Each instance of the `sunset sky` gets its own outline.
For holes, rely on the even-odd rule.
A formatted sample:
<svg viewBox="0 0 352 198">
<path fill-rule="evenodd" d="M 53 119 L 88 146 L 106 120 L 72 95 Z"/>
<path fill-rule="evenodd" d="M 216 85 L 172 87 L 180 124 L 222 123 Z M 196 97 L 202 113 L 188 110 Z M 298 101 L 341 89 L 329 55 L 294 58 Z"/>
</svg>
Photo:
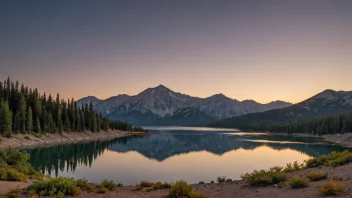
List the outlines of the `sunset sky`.
<svg viewBox="0 0 352 198">
<path fill-rule="evenodd" d="M 198 97 L 206 97 L 219 93 L 238 100 L 251 99 L 264 103 L 276 100 L 298 102 L 326 89 L 345 90 L 352 90 L 352 0 L 346 0 L 207 0 L 127 0 L 123 1 L 69 0 L 56 1 L 52 0 L 7 0 L 0 3 L 0 79 L 4 80 L 9 76 L 32 87 L 38 87 L 40 91 L 78 99 L 88 95 L 93 95 L 103 99 L 123 93 L 135 95 L 147 88 L 162 84 L 175 91 Z"/>
</svg>

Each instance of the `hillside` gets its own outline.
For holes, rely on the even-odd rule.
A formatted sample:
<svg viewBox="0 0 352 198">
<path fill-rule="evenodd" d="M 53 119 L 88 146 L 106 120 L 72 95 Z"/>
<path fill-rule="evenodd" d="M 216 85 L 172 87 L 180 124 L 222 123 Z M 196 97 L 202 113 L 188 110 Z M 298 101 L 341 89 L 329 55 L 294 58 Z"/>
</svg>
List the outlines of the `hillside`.
<svg viewBox="0 0 352 198">
<path fill-rule="evenodd" d="M 284 123 L 309 118 L 317 118 L 329 116 L 335 114 L 345 113 L 352 112 L 352 92 L 330 90 L 326 90 L 304 101 L 294 105 L 285 108 L 272 110 L 264 112 L 247 114 L 242 116 L 225 119 L 215 122 L 208 126 L 215 127 L 235 128 L 246 129 L 250 129 L 257 126 L 265 124 Z"/>
</svg>

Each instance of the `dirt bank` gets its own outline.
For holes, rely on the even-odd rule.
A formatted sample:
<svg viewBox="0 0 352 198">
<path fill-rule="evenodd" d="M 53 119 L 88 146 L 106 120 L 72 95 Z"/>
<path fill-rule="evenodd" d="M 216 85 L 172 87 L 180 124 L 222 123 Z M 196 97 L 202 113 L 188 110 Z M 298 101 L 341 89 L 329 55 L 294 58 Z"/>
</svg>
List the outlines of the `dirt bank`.
<svg viewBox="0 0 352 198">
<path fill-rule="evenodd" d="M 106 131 L 98 132 L 83 132 L 79 133 L 75 132 L 58 134 L 59 133 L 43 135 L 41 137 L 30 134 L 22 135 L 24 134 L 15 134 L 10 138 L 0 137 L 0 147 L 24 148 L 27 148 L 39 146 L 47 146 L 51 145 L 71 143 L 82 142 L 86 142 L 98 140 L 107 140 L 114 139 L 120 137 L 129 136 L 135 134 L 133 133 L 124 131 L 114 130 L 115 131 L 104 132 Z"/>
<path fill-rule="evenodd" d="M 321 137 L 326 141 L 332 142 L 338 144 L 339 144 L 345 147 L 352 148 L 352 133 L 343 133 L 345 134 L 341 134 L 325 135 Z"/>
</svg>

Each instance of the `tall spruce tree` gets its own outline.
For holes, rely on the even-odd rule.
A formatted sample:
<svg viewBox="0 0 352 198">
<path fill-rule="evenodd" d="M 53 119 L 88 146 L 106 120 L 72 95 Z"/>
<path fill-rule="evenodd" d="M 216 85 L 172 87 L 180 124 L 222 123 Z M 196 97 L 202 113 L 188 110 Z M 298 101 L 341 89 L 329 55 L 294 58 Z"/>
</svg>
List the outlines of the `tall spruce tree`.
<svg viewBox="0 0 352 198">
<path fill-rule="evenodd" d="M 3 136 L 7 137 L 11 137 L 12 131 L 12 112 L 10 111 L 8 101 L 1 100 L 0 109 L 0 132 Z"/>
<path fill-rule="evenodd" d="M 32 115 L 33 116 L 31 107 L 29 106 L 27 113 L 26 123 L 27 132 L 32 132 L 33 130 L 33 119 Z"/>
</svg>

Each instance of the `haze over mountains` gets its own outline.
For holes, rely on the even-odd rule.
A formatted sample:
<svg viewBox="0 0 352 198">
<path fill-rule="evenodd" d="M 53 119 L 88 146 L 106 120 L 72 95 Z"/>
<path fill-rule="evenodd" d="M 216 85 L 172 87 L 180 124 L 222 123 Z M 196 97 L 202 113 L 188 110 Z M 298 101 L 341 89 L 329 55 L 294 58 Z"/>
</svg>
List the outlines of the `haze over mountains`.
<svg viewBox="0 0 352 198">
<path fill-rule="evenodd" d="M 293 104 L 281 101 L 277 101 L 266 104 L 261 104 L 252 100 L 240 101 L 226 97 L 222 94 L 217 94 L 207 98 L 194 97 L 180 93 L 175 92 L 162 85 L 153 88 L 149 88 L 134 96 L 120 95 L 109 98 L 105 100 L 101 100 L 93 96 L 88 96 L 77 101 L 78 106 L 92 102 L 94 109 L 110 119 L 128 121 L 135 125 L 181 125 L 185 126 L 194 125 L 204 125 L 216 120 L 245 115 L 249 113 L 253 113 L 260 112 L 287 107 Z"/>
<path fill-rule="evenodd" d="M 326 117 L 335 114 L 339 114 L 352 112 L 352 91 L 342 91 L 326 90 L 306 100 L 301 102 L 285 108 L 272 110 L 264 112 L 255 113 L 226 119 L 215 122 L 209 126 L 216 127 L 226 127 L 231 128 L 250 129 L 250 126 L 258 126 L 264 124 L 282 123 L 304 119 L 309 118 L 313 118 Z"/>
</svg>

